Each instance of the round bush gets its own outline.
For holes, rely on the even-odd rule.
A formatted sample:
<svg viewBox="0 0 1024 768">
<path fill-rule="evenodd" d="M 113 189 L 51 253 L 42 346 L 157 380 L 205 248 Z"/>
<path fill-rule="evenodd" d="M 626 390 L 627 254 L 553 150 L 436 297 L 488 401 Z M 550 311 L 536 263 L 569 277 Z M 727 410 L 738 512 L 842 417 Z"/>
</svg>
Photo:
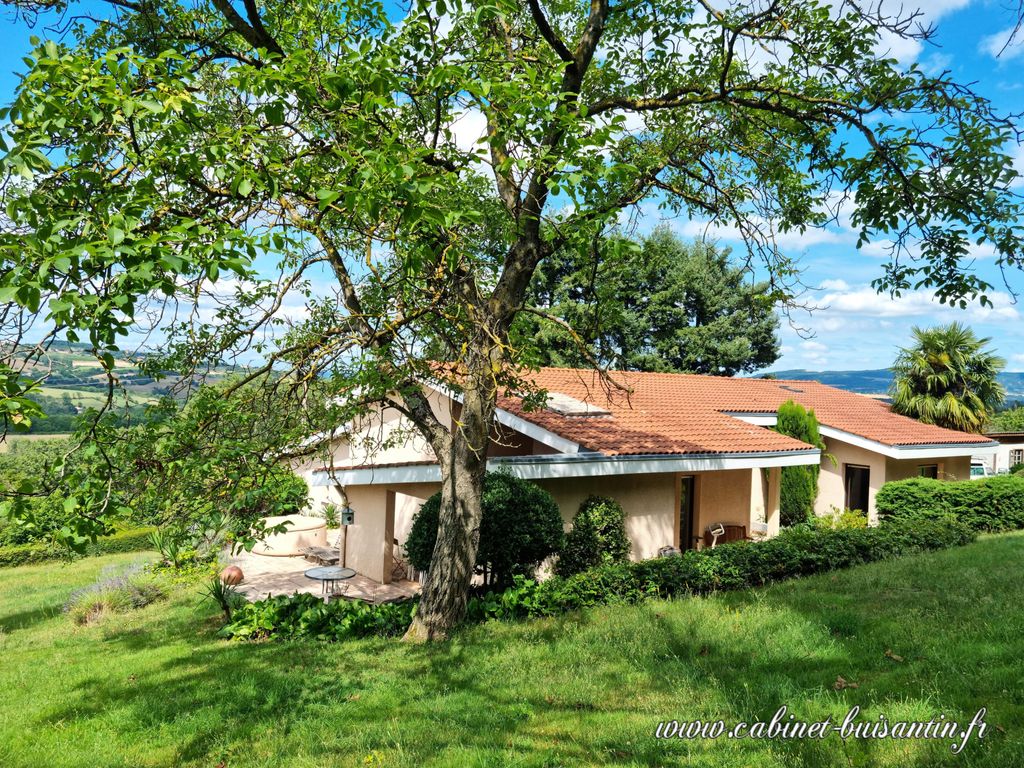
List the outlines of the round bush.
<svg viewBox="0 0 1024 768">
<path fill-rule="evenodd" d="M 556 566 L 557 575 L 568 576 L 602 564 L 628 561 L 631 546 L 624 527 L 624 513 L 620 505 L 614 499 L 591 495 L 582 504 L 574 519 L 573 526 L 566 538 L 566 543 Z"/>
<path fill-rule="evenodd" d="M 556 503 L 549 493 L 527 481 L 500 472 L 487 474 L 484 481 L 483 508 L 479 544 L 475 566 L 478 573 L 485 574 L 485 582 L 491 586 L 506 586 L 512 584 L 515 575 L 531 576 L 542 561 L 563 548 L 564 536 L 561 515 Z M 436 542 L 441 500 L 440 492 L 427 499 L 414 518 L 405 547 L 410 562 L 417 570 L 428 570 Z"/>
</svg>

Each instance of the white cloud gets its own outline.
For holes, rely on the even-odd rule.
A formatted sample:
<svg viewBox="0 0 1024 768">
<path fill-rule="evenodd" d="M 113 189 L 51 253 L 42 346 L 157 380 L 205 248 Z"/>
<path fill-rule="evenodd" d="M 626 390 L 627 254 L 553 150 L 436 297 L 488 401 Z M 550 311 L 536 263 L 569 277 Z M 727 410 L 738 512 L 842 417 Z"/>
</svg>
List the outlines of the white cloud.
<svg viewBox="0 0 1024 768">
<path fill-rule="evenodd" d="M 1024 186 L 1024 145 L 1017 144 L 1011 147 L 1010 152 L 1013 159 L 1013 167 L 1020 175 L 1011 183 L 1011 187 L 1018 188 Z"/>
<path fill-rule="evenodd" d="M 821 290 L 840 291 L 848 291 L 850 286 L 842 279 L 825 279 L 820 284 Z"/>
<path fill-rule="evenodd" d="M 802 250 L 815 245 L 844 242 L 847 238 L 842 234 L 829 229 L 811 228 L 805 231 L 773 232 L 773 226 L 763 220 L 754 220 L 754 225 L 760 228 L 765 234 L 773 233 L 774 241 L 779 248 L 785 250 Z M 684 236 L 690 238 L 700 238 L 719 239 L 736 242 L 743 242 L 744 238 L 740 228 L 732 224 L 726 225 L 705 221 L 691 220 L 679 225 L 678 230 Z"/>
<path fill-rule="evenodd" d="M 827 366 L 829 347 L 821 342 L 813 340 L 804 340 L 800 346 L 800 353 L 802 358 L 809 364 L 818 367 L 822 367 Z"/>
<path fill-rule="evenodd" d="M 1024 354 L 1019 353 L 1017 354 L 1013 354 L 1009 356 L 1009 363 L 1013 366 L 1020 366 L 1024 367 Z"/>
<path fill-rule="evenodd" d="M 1002 292 L 994 292 L 988 296 L 994 305 L 989 308 L 971 304 L 966 310 L 941 304 L 933 294 L 925 290 L 909 291 L 898 297 L 891 297 L 886 293 L 879 293 L 868 285 L 848 290 L 838 290 L 827 294 L 818 301 L 824 307 L 820 312 L 826 316 L 834 315 L 887 318 L 937 317 L 946 320 L 956 319 L 990 323 L 1017 322 L 1022 318 L 1010 295 Z"/>
<path fill-rule="evenodd" d="M 457 147 L 464 152 L 470 152 L 477 148 L 477 144 L 486 133 L 487 128 L 485 115 L 477 109 L 468 109 L 455 118 L 449 127 L 452 132 Z"/>
<path fill-rule="evenodd" d="M 914 39 L 909 39 L 888 31 L 882 31 L 879 35 L 879 39 L 875 47 L 877 55 L 895 59 L 902 64 L 909 64 L 917 60 L 923 48 L 921 41 Z"/>
<path fill-rule="evenodd" d="M 1024 54 L 1024 36 L 1019 32 L 1014 36 L 1015 27 L 1012 26 L 982 38 L 979 44 L 979 51 L 1002 61 L 1012 60 Z"/>
</svg>

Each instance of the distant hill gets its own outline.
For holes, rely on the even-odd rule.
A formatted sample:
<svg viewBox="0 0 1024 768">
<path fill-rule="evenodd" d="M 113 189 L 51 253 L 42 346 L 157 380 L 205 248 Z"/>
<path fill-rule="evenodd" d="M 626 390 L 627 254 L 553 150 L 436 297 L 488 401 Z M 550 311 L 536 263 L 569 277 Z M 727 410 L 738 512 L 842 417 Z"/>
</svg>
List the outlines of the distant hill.
<svg viewBox="0 0 1024 768">
<path fill-rule="evenodd" d="M 892 379 L 892 373 L 887 369 L 848 371 L 809 371 L 802 369 L 775 371 L 771 374 L 779 379 L 806 380 L 815 380 L 844 390 L 866 394 L 882 394 L 887 392 Z M 1024 372 L 1002 372 L 998 377 L 1006 390 L 1008 400 L 1017 400 L 1024 399 Z"/>
</svg>

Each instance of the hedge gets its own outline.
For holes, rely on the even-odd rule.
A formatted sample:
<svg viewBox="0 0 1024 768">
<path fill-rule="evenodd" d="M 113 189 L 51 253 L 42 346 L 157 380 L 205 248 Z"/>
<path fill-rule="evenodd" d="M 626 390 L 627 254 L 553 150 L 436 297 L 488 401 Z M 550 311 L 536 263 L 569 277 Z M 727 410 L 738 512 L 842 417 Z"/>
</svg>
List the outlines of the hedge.
<svg viewBox="0 0 1024 768">
<path fill-rule="evenodd" d="M 681 556 L 601 566 L 568 578 L 554 577 L 540 583 L 521 579 L 512 589 L 471 599 L 468 610 L 470 620 L 507 619 L 555 615 L 612 602 L 636 603 L 655 597 L 668 598 L 756 586 L 792 577 L 823 572 L 914 553 L 961 546 L 974 540 L 976 533 L 969 526 L 952 519 L 899 521 L 868 529 L 814 530 L 806 527 L 782 531 L 776 538 L 761 542 L 736 542 L 698 551 L 688 551 Z"/>
<path fill-rule="evenodd" d="M 951 548 L 972 542 L 977 534 L 968 526 L 951 519 L 894 522 L 878 528 L 818 529 L 803 527 L 782 531 L 777 537 L 763 542 L 738 542 L 672 557 L 638 562 L 610 563 L 566 578 L 555 576 L 541 583 L 519 576 L 512 588 L 469 598 L 467 621 L 551 616 L 608 603 L 636 604 L 652 598 L 672 598 L 761 585 L 786 578 L 822 572 L 913 553 Z M 372 606 L 350 601 L 323 602 L 319 596 L 305 594 L 273 597 L 240 607 L 221 631 L 222 636 L 243 639 L 285 639 L 310 638 L 333 640 L 372 636 L 398 636 L 410 622 L 417 601 Z"/>
<path fill-rule="evenodd" d="M 151 537 L 155 527 L 144 527 L 120 531 L 108 537 L 103 537 L 87 544 L 83 553 L 87 556 L 94 556 L 147 550 L 152 548 Z M 50 542 L 37 542 L 33 543 L 0 547 L 0 567 L 9 567 L 32 564 L 78 556 L 74 553 Z"/>
<path fill-rule="evenodd" d="M 879 517 L 884 520 L 932 519 L 952 516 L 977 531 L 996 532 L 1024 528 L 1024 477 L 1010 476 L 999 476 L 985 479 L 950 482 L 920 478 L 885 483 L 875 496 Z"/>
</svg>

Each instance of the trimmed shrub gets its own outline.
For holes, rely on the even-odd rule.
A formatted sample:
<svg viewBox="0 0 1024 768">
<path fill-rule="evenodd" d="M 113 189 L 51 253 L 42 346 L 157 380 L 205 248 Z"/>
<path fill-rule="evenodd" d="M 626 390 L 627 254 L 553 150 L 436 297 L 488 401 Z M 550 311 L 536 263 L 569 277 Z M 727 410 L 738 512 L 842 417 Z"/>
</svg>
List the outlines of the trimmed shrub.
<svg viewBox="0 0 1024 768">
<path fill-rule="evenodd" d="M 0 567 L 10 567 L 33 564 L 47 561 L 77 557 L 78 554 L 49 542 L 33 543 L 0 547 Z M 94 542 L 86 543 L 83 555 L 92 556 L 148 550 L 152 548 L 151 538 L 154 528 L 147 527 L 120 531 L 108 537 L 100 537 Z"/>
<path fill-rule="evenodd" d="M 403 634 L 410 623 L 415 605 L 413 601 L 373 605 L 357 601 L 338 600 L 326 604 L 319 596 L 303 593 L 288 596 L 277 596 L 253 603 L 247 603 L 234 609 L 231 622 L 221 630 L 221 636 L 242 639 L 281 639 L 312 638 L 332 641 L 371 636 L 393 637 Z"/>
<path fill-rule="evenodd" d="M 144 572 L 141 565 L 123 569 L 104 569 L 99 580 L 94 584 L 71 593 L 64 607 L 64 611 L 78 624 L 91 623 L 110 613 L 125 612 L 143 607 L 167 596 L 164 587 L 154 575 Z"/>
<path fill-rule="evenodd" d="M 499 587 L 510 586 L 515 575 L 532 575 L 543 560 L 562 549 L 564 542 L 562 518 L 556 503 L 549 493 L 530 482 L 517 478 L 506 472 L 487 473 L 484 483 L 483 509 L 476 565 L 477 572 L 483 574 L 487 585 Z M 441 494 L 437 493 L 426 501 L 413 519 L 405 547 L 410 562 L 416 570 L 428 571 L 436 542 L 441 500 Z"/>
<path fill-rule="evenodd" d="M 943 549 L 966 544 L 974 540 L 975 533 L 969 526 L 951 519 L 898 521 L 879 527 L 816 530 L 806 526 L 782 531 L 777 537 L 763 542 L 736 542 L 698 551 L 687 551 L 682 556 L 606 565 L 566 578 L 556 576 L 541 583 L 519 578 L 512 589 L 469 600 L 468 616 L 474 620 L 551 616 L 614 602 L 637 603 L 653 597 L 667 598 L 758 586 L 787 578 L 823 572 L 919 552 Z"/>
<path fill-rule="evenodd" d="M 68 556 L 67 551 L 59 549 L 49 543 L 35 543 L 11 545 L 0 547 L 0 567 L 10 567 L 33 564 Z"/>
<path fill-rule="evenodd" d="M 618 502 L 610 498 L 592 495 L 582 503 L 574 519 L 572 528 L 566 537 L 566 542 L 554 569 L 558 575 L 568 576 L 605 563 L 623 562 L 628 560 L 631 547 L 625 529 L 625 514 Z"/>
<path fill-rule="evenodd" d="M 999 476 L 984 479 L 950 482 L 920 478 L 885 483 L 876 495 L 876 505 L 880 518 L 885 521 L 900 520 L 931 519 L 952 516 L 977 531 L 1003 531 L 1024 528 L 1024 479 L 1016 476 Z"/>
<path fill-rule="evenodd" d="M 780 490 L 780 523 L 784 528 L 809 521 L 814 515 L 814 505 L 818 492 L 818 478 L 820 469 L 817 465 L 803 466 L 783 467 L 781 471 Z M 799 404 L 791 400 L 779 407 L 775 431 L 821 449 L 825 447 L 820 435 L 819 425 L 813 410 L 806 410 Z"/>
<path fill-rule="evenodd" d="M 152 536 L 156 528 L 151 526 L 121 530 L 109 536 L 97 538 L 97 540 L 86 545 L 85 554 L 89 556 L 93 556 L 141 551 L 152 549 Z"/>
<path fill-rule="evenodd" d="M 1019 475 L 1024 474 L 1024 462 L 1016 464 L 1009 468 L 1009 475 Z"/>
</svg>

